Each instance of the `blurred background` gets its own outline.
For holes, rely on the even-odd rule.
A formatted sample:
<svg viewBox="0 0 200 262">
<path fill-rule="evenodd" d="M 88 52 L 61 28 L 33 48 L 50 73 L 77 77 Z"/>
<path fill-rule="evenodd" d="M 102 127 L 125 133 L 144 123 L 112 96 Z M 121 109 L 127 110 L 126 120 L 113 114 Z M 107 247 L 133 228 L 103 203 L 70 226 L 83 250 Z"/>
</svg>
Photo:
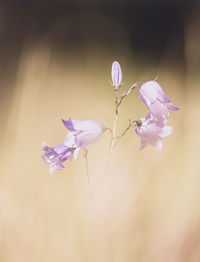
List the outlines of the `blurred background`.
<svg viewBox="0 0 200 262">
<path fill-rule="evenodd" d="M 15 1 L 11 4 L 1 1 L 0 6 L 0 111 L 1 134 L 0 139 L 0 262 L 42 261 L 77 262 L 200 262 L 200 163 L 200 106 L 200 6 L 197 1 L 133 1 L 129 0 L 107 1 L 55 1 Z M 90 197 L 84 159 L 81 152 L 77 161 L 67 161 L 63 171 L 56 171 L 52 178 L 49 173 L 49 166 L 41 159 L 42 151 L 41 145 L 44 140 L 50 147 L 62 144 L 67 132 L 60 119 L 94 119 L 108 127 L 112 127 L 114 119 L 114 91 L 109 82 L 111 66 L 114 59 L 120 62 L 123 74 L 123 91 L 136 81 L 148 81 L 156 78 L 175 105 L 180 106 L 181 110 L 170 114 L 169 124 L 175 128 L 173 134 L 164 139 L 163 151 L 159 152 L 149 146 L 140 152 L 140 140 L 132 130 L 122 137 L 112 156 L 108 173 L 103 180 L 100 179 L 104 171 L 110 140 L 109 132 L 105 133 L 101 141 L 89 147 L 89 167 L 94 195 L 94 201 Z M 121 105 L 117 131 L 118 135 L 127 127 L 129 117 L 133 120 L 146 115 L 147 109 L 139 98 L 139 89 L 135 90 Z"/>
</svg>

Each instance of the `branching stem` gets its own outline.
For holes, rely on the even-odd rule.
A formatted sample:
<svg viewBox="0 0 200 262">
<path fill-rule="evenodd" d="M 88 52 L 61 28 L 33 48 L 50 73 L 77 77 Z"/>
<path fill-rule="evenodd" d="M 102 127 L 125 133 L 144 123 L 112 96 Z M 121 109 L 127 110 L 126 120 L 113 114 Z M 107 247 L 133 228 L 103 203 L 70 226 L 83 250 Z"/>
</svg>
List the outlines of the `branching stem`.
<svg viewBox="0 0 200 262">
<path fill-rule="evenodd" d="M 127 131 L 133 127 L 135 122 L 136 123 L 139 121 L 133 121 L 129 120 L 129 124 L 127 128 L 124 130 L 120 136 L 116 137 L 118 139 L 125 135 Z"/>
<path fill-rule="evenodd" d="M 119 112 L 119 108 L 124 98 L 130 94 L 133 89 L 137 86 L 139 82 L 137 82 L 131 86 L 128 91 L 124 91 L 120 96 L 119 98 L 118 95 L 118 90 L 115 91 L 116 96 L 115 101 L 115 118 L 113 126 L 112 135 L 111 145 L 110 150 L 110 154 L 112 154 L 115 143 L 115 138 L 116 140 L 115 136 L 117 127 L 118 116 Z M 126 131 L 129 131 L 127 130 L 131 127 L 129 127 Z"/>
<path fill-rule="evenodd" d="M 124 91 L 120 96 L 118 96 L 118 92 L 119 88 L 115 88 L 115 118 L 112 131 L 112 136 L 111 141 L 110 148 L 108 156 L 106 163 L 105 170 L 103 177 L 106 175 L 108 168 L 111 156 L 115 145 L 115 141 L 117 137 L 116 138 L 117 121 L 118 123 L 119 108 L 124 98 L 131 93 L 131 91 L 140 83 L 138 82 L 137 82 L 131 86 L 128 91 Z M 120 137 L 126 133 L 131 127 L 129 125 L 128 129 L 126 129 Z M 132 122 L 131 126 L 133 124 Z"/>
</svg>

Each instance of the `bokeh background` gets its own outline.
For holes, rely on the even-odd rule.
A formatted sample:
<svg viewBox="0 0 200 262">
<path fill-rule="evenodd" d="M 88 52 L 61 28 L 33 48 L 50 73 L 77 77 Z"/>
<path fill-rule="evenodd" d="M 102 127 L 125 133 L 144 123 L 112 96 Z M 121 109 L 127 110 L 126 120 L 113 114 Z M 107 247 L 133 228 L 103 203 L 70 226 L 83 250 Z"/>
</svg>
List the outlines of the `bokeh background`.
<svg viewBox="0 0 200 262">
<path fill-rule="evenodd" d="M 200 166 L 199 161 L 200 149 L 200 6 L 197 1 L 127 1 L 50 1 L 15 1 L 8 3 L 0 1 L 0 114 L 1 132 L 0 143 L 0 262 L 33 262 L 37 261 L 60 262 L 196 262 L 200 262 Z M 105 133 L 101 141 L 89 147 L 89 166 L 95 200 L 90 199 L 84 157 L 80 154 L 77 161 L 66 162 L 64 171 L 56 171 L 54 177 L 50 176 L 47 164 L 41 160 L 43 140 L 51 147 L 62 143 L 67 133 L 60 118 L 94 119 L 111 128 L 114 120 L 114 92 L 109 82 L 111 65 L 114 60 L 119 60 L 123 73 L 123 91 L 139 80 L 144 81 L 151 80 L 156 77 L 173 103 L 182 109 L 177 112 L 171 112 L 169 122 L 174 128 L 173 134 L 164 139 L 163 151 L 157 152 L 150 146 L 141 151 L 139 139 L 131 129 L 116 147 L 111 159 L 109 170 L 104 179 L 100 179 L 104 171 L 110 140 L 109 132 Z M 128 124 L 128 119 L 138 119 L 146 114 L 147 110 L 139 98 L 139 92 L 137 88 L 121 105 L 117 133 L 121 133 Z"/>
</svg>

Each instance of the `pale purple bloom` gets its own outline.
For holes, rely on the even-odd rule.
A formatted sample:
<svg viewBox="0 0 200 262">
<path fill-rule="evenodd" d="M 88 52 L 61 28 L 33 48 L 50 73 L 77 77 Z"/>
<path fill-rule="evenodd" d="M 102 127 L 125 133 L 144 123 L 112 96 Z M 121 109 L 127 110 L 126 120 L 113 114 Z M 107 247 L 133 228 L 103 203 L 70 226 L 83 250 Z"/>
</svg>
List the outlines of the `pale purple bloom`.
<svg viewBox="0 0 200 262">
<path fill-rule="evenodd" d="M 78 120 L 71 119 L 67 120 L 62 120 L 65 126 L 70 132 L 66 137 L 64 142 L 65 146 L 73 148 L 75 148 L 74 155 L 74 159 L 76 160 L 78 156 L 79 151 L 83 148 L 97 141 L 97 140 L 101 138 L 103 131 L 102 132 L 102 127 L 97 121 L 93 120 Z"/>
<path fill-rule="evenodd" d="M 61 170 L 65 167 L 61 164 L 63 164 L 63 162 L 72 157 L 73 154 L 75 149 L 73 148 L 68 147 L 65 145 L 64 144 L 53 147 L 48 147 L 44 141 L 42 145 L 44 151 L 45 151 L 44 155 L 42 155 L 43 160 L 47 163 L 51 165 L 50 166 L 49 171 L 52 176 L 56 168 L 57 169 Z"/>
<path fill-rule="evenodd" d="M 140 136 L 141 141 L 141 145 L 140 150 L 141 150 L 149 144 L 153 146 L 156 150 L 160 151 L 162 149 L 163 141 L 162 143 L 162 138 L 167 136 L 171 134 L 173 130 L 174 129 L 170 126 L 165 126 L 167 125 L 161 126 L 160 127 L 159 123 L 153 120 L 153 115 L 150 114 L 152 113 L 148 113 L 148 114 L 145 118 L 141 118 L 141 119 L 137 121 L 135 128 L 136 133 L 139 137 Z"/>
<path fill-rule="evenodd" d="M 169 110 L 175 111 L 180 109 L 178 107 L 172 104 L 170 99 L 166 96 L 163 90 L 159 84 L 155 81 L 149 81 L 141 85 L 140 92 L 140 97 L 142 101 L 146 104 L 149 109 L 149 110 L 154 117 L 156 117 L 161 125 L 164 125 L 168 119 L 169 115 Z"/>
<path fill-rule="evenodd" d="M 112 79 L 113 85 L 116 89 L 117 91 L 121 85 L 122 77 L 122 73 L 120 65 L 117 61 L 114 61 L 112 65 L 111 75 Z"/>
</svg>

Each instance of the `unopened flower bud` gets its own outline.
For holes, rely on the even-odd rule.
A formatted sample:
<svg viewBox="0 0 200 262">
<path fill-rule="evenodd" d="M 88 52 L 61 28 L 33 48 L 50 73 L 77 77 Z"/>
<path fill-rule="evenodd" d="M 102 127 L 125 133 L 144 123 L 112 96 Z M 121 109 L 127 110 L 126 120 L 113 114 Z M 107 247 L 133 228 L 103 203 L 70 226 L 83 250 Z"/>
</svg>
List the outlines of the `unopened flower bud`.
<svg viewBox="0 0 200 262">
<path fill-rule="evenodd" d="M 117 61 L 114 61 L 112 65 L 111 75 L 112 79 L 113 86 L 114 86 L 116 91 L 118 91 L 121 85 L 122 79 L 122 73 L 120 65 Z"/>
</svg>

